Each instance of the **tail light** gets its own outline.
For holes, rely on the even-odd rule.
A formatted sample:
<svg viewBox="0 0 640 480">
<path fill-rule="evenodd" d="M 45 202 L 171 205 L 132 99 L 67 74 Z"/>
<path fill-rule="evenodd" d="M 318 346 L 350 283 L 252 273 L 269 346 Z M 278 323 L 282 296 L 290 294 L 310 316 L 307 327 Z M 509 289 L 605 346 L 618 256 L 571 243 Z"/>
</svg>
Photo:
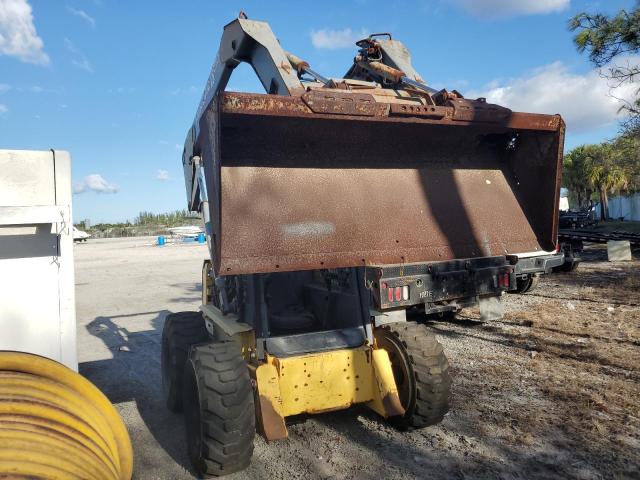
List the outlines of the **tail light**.
<svg viewBox="0 0 640 480">
<path fill-rule="evenodd" d="M 393 287 L 389 287 L 386 283 L 381 283 L 381 293 L 385 291 L 386 290 L 389 302 L 393 302 L 394 300 L 394 291 Z"/>
<path fill-rule="evenodd" d="M 389 303 L 394 303 L 404 301 L 408 301 L 410 297 L 410 289 L 408 285 L 402 286 L 390 286 L 385 283 L 381 283 L 381 295 L 384 295 L 386 289 L 386 295 Z"/>
<path fill-rule="evenodd" d="M 500 288 L 507 288 L 507 290 L 510 286 L 510 277 L 509 272 L 505 272 L 507 273 L 498 273 L 497 276 L 497 286 Z"/>
</svg>

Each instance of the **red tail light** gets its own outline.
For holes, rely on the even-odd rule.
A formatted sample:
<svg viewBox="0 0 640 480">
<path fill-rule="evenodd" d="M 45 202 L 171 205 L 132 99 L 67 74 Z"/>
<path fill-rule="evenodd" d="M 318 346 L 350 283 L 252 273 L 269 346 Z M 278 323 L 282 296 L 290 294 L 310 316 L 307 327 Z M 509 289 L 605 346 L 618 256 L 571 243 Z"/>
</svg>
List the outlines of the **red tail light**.
<svg viewBox="0 0 640 480">
<path fill-rule="evenodd" d="M 400 287 L 396 287 L 395 290 L 395 299 L 396 301 L 400 301 L 402 298 L 402 288 Z"/>
</svg>

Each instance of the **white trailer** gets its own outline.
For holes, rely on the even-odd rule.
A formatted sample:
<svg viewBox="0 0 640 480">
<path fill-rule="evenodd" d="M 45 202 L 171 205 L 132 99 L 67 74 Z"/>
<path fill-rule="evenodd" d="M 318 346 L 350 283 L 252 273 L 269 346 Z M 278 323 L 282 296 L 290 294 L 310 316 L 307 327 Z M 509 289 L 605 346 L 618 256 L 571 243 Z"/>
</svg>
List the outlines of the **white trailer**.
<svg viewBox="0 0 640 480">
<path fill-rule="evenodd" d="M 65 151 L 40 151 L 0 150 L 0 350 L 10 350 L 37 354 L 57 361 L 77 371 L 74 281 L 71 175 L 70 155 Z"/>
</svg>

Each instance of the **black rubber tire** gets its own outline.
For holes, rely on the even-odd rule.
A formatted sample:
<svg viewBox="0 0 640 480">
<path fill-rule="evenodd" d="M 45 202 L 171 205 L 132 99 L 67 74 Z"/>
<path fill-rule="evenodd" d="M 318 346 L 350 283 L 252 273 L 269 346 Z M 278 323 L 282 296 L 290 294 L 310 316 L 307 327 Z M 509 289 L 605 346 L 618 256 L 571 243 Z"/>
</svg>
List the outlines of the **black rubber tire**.
<svg viewBox="0 0 640 480">
<path fill-rule="evenodd" d="M 374 330 L 378 346 L 385 349 L 389 354 L 405 415 L 397 417 L 392 417 L 388 420 L 400 429 L 427 427 L 440 422 L 449 409 L 449 402 L 451 382 L 448 362 L 441 345 L 433 334 L 424 325 L 413 322 L 399 322 L 385 325 Z"/>
<path fill-rule="evenodd" d="M 214 342 L 193 346 L 185 366 L 183 398 L 188 452 L 191 463 L 200 476 L 221 476 L 242 470 L 249 465 L 254 448 L 255 426 L 255 414 L 253 389 L 248 368 L 237 345 L 233 342 Z"/>
<path fill-rule="evenodd" d="M 451 322 L 456 320 L 457 311 L 450 310 L 442 312 L 430 314 L 426 314 L 427 321 L 434 321 Z"/>
<path fill-rule="evenodd" d="M 531 276 L 531 281 L 528 287 L 525 291 L 524 293 L 533 291 L 537 287 L 540 280 L 541 275 L 535 275 Z"/>
<path fill-rule="evenodd" d="M 209 338 L 201 312 L 177 312 L 166 316 L 162 334 L 161 353 L 161 369 L 163 393 L 167 407 L 171 411 L 177 413 L 182 412 L 183 382 L 184 365 L 187 360 L 191 346 L 195 344 L 207 341 Z"/>
<path fill-rule="evenodd" d="M 509 293 L 522 294 L 531 291 L 536 288 L 539 282 L 539 275 L 528 275 L 527 278 L 516 278 L 517 286 L 515 290 L 509 291 Z"/>
<path fill-rule="evenodd" d="M 559 268 L 560 271 L 568 273 L 575 271 L 577 269 L 580 262 L 576 261 L 577 262 L 566 262 L 562 264 Z"/>
</svg>

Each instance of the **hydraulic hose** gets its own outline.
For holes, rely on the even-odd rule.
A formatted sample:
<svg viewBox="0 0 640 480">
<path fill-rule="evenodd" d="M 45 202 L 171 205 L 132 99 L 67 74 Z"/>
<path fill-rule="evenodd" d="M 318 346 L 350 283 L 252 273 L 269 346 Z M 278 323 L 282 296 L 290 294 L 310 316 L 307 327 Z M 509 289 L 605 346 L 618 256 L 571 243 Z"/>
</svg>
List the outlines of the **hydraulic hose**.
<svg viewBox="0 0 640 480">
<path fill-rule="evenodd" d="M 129 435 L 122 420 L 113 406 L 100 390 L 79 374 L 52 360 L 32 354 L 2 351 L 0 355 L 0 478 L 9 478 L 131 480 L 133 465 L 133 454 Z"/>
</svg>

